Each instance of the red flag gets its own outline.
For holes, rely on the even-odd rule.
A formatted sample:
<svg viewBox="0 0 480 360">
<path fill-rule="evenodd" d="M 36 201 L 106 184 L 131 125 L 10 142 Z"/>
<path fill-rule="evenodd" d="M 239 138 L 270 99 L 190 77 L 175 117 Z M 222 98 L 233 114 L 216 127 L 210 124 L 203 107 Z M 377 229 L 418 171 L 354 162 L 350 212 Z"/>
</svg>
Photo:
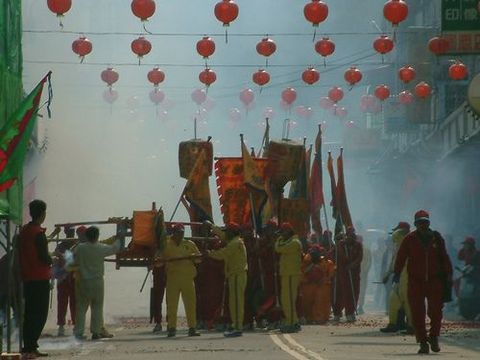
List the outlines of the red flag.
<svg viewBox="0 0 480 360">
<path fill-rule="evenodd" d="M 205 149 L 201 149 L 200 153 L 191 172 L 187 182 L 185 186 L 183 194 L 195 211 L 196 210 L 199 214 L 199 220 L 212 220 L 212 209 L 209 186 L 208 180 L 209 174 L 209 166 L 210 164 L 207 160 L 206 151 Z"/>
<path fill-rule="evenodd" d="M 332 199 L 330 204 L 332 207 L 332 214 L 333 218 L 337 218 L 338 212 L 337 191 L 336 179 L 335 178 L 333 163 L 333 159 L 331 155 L 331 152 L 328 152 L 327 168 L 329 173 L 331 186 L 331 195 Z"/>
<path fill-rule="evenodd" d="M 345 187 L 344 175 L 343 156 L 343 147 L 337 160 L 337 171 L 338 175 L 337 190 L 337 200 L 338 208 L 341 214 L 343 224 L 348 228 L 353 226 L 349 208 L 347 198 Z"/>
<path fill-rule="evenodd" d="M 320 210 L 323 205 L 324 207 L 323 181 L 322 158 L 322 135 L 321 128 L 319 125 L 319 130 L 315 142 L 315 156 L 313 162 L 311 173 L 310 182 L 310 209 L 313 229 L 318 233 L 321 234 L 322 230 L 320 218 Z"/>
</svg>

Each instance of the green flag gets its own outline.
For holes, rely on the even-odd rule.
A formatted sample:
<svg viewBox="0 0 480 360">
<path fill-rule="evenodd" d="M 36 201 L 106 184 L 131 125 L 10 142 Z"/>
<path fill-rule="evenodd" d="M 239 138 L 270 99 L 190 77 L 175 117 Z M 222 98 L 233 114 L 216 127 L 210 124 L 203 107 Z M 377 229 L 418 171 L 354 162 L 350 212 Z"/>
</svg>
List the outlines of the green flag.
<svg viewBox="0 0 480 360">
<path fill-rule="evenodd" d="M 36 114 L 38 110 L 44 84 L 49 79 L 50 73 L 48 73 L 35 88 L 21 103 L 15 112 L 10 116 L 8 120 L 0 130 L 0 193 L 11 187 L 22 173 L 25 156 L 27 152 L 28 144 L 35 124 Z"/>
</svg>

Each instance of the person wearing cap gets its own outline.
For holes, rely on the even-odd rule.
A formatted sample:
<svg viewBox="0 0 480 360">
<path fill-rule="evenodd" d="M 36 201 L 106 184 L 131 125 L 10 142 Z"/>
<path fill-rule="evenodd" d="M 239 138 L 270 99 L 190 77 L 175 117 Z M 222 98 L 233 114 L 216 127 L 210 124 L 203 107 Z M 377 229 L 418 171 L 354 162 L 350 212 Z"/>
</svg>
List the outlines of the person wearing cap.
<svg viewBox="0 0 480 360">
<path fill-rule="evenodd" d="M 459 251 L 457 256 L 459 261 L 464 261 L 466 265 L 480 266 L 480 254 L 476 247 L 475 240 L 472 236 L 467 236 L 463 242 L 462 241 L 463 247 Z"/>
<path fill-rule="evenodd" d="M 288 333 L 298 332 L 299 328 L 298 318 L 296 308 L 296 303 L 301 272 L 302 254 L 302 244 L 295 233 L 291 224 L 287 222 L 283 222 L 280 227 L 280 235 L 275 244 L 275 250 L 280 256 L 279 262 L 280 286 L 281 291 L 280 296 L 281 304 L 284 316 L 284 323 L 281 328 L 281 332 Z"/>
<path fill-rule="evenodd" d="M 256 303 L 262 290 L 260 270 L 257 241 L 252 227 L 250 223 L 245 223 L 241 225 L 241 233 L 240 235 L 246 247 L 248 268 L 247 273 L 247 282 L 245 292 L 245 302 L 243 328 L 247 330 L 254 330 L 254 321 L 259 322 L 256 313 L 258 304 Z"/>
<path fill-rule="evenodd" d="M 276 220 L 270 218 L 263 227 L 260 238 L 259 261 L 261 263 L 264 289 L 263 290 L 263 300 L 257 311 L 257 318 L 262 319 L 264 325 L 270 329 L 277 329 L 282 317 L 282 313 L 279 304 L 279 290 L 280 286 L 277 268 L 278 266 L 278 258 L 274 248 L 278 230 L 278 224 Z"/>
<path fill-rule="evenodd" d="M 90 306 L 91 316 L 90 328 L 92 335 L 92 340 L 96 340 L 112 336 L 104 336 L 103 308 L 104 302 L 104 258 L 108 256 L 116 254 L 120 249 L 121 244 L 118 239 L 112 244 L 107 245 L 98 241 L 99 237 L 99 229 L 95 226 L 91 226 L 85 230 L 85 234 L 87 241 L 78 245 L 74 250 L 74 262 L 77 267 L 78 281 L 76 289 L 76 313 L 74 333 L 75 337 L 80 340 L 84 340 L 85 320 L 87 310 Z"/>
<path fill-rule="evenodd" d="M 464 261 L 466 266 L 471 266 L 471 272 L 468 273 L 473 275 L 473 279 L 476 279 L 477 284 L 480 284 L 480 251 L 476 249 L 475 239 L 471 236 L 467 236 L 463 242 L 462 241 L 463 247 L 459 251 L 457 256 L 459 261 Z"/>
<path fill-rule="evenodd" d="M 59 243 L 54 250 L 54 254 L 56 257 L 53 262 L 53 275 L 56 280 L 57 286 L 57 323 L 58 327 L 57 336 L 65 336 L 65 330 L 67 310 L 69 307 L 72 324 L 75 325 L 75 280 L 72 272 L 67 271 L 66 267 L 65 254 L 67 250 L 71 250 L 76 242 L 74 238 L 75 232 L 74 228 L 65 226 L 64 232 L 67 239 Z"/>
<path fill-rule="evenodd" d="M 303 259 L 302 266 L 302 273 L 300 287 L 302 310 L 303 315 L 307 324 L 325 324 L 329 319 L 331 308 L 331 282 L 335 274 L 335 266 L 332 261 L 325 257 L 326 252 L 324 248 L 318 245 L 313 245 Z"/>
<path fill-rule="evenodd" d="M 399 316 L 402 312 L 406 315 L 407 321 L 407 332 L 413 334 L 413 329 L 411 319 L 411 313 L 407 294 L 408 280 L 407 270 L 405 266 L 401 273 L 399 283 L 392 287 L 389 296 L 389 304 L 388 308 L 389 322 L 386 327 L 380 329 L 381 332 L 388 333 L 398 332 L 403 327 L 399 324 L 404 321 Z M 410 232 L 410 225 L 406 222 L 399 222 L 397 226 L 392 229 L 392 239 L 394 248 L 389 269 L 383 278 L 383 283 L 386 284 L 390 277 L 390 275 L 394 273 L 394 266 L 398 250 L 407 234 Z"/>
<path fill-rule="evenodd" d="M 184 226 L 181 224 L 175 224 L 172 229 L 172 234 L 167 236 L 165 249 L 160 258 L 166 262 L 166 293 L 167 315 L 167 337 L 176 337 L 177 315 L 180 294 L 184 304 L 188 327 L 188 336 L 197 336 L 201 335 L 196 331 L 196 296 L 194 280 L 197 274 L 196 265 L 199 261 L 200 252 L 195 244 L 191 241 L 184 238 Z"/>
<path fill-rule="evenodd" d="M 224 248 L 208 252 L 209 257 L 219 260 L 223 260 L 225 265 L 225 274 L 228 284 L 228 292 L 229 296 L 228 300 L 230 315 L 233 327 L 224 333 L 224 337 L 233 337 L 242 336 L 244 313 L 245 290 L 247 281 L 247 269 L 248 269 L 246 248 L 243 241 L 240 236 L 241 227 L 237 224 L 232 222 L 226 225 L 224 230 L 210 223 L 213 233 L 228 244 Z"/>
<path fill-rule="evenodd" d="M 408 234 L 403 241 L 398 251 L 394 269 L 394 283 L 399 283 L 403 269 L 407 265 L 408 281 L 408 297 L 416 339 L 420 345 L 419 354 L 428 354 L 430 349 L 434 352 L 440 352 L 438 340 L 440 332 L 442 317 L 443 302 L 446 286 L 451 285 L 452 273 L 452 265 L 445 246 L 445 242 L 440 233 L 430 229 L 430 217 L 428 211 L 420 210 L 415 213 L 414 222 L 416 229 Z M 430 326 L 429 337 L 427 334 L 425 320 L 426 313 L 425 300 L 428 304 L 428 315 L 430 319 Z"/>
<path fill-rule="evenodd" d="M 336 322 L 340 321 L 344 309 L 347 322 L 356 322 L 355 312 L 358 303 L 360 288 L 360 282 L 361 264 L 363 257 L 363 245 L 357 240 L 357 236 L 353 227 L 348 227 L 344 236 L 342 236 L 336 241 L 337 245 L 335 249 L 337 262 L 336 285 L 335 301 L 333 305 L 334 319 Z"/>
</svg>

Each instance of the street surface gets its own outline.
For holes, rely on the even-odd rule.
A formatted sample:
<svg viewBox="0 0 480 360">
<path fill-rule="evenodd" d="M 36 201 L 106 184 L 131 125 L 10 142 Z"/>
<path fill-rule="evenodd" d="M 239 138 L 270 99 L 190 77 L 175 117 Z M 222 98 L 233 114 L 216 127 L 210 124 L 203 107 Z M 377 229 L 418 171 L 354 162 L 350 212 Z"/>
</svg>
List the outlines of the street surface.
<svg viewBox="0 0 480 360">
<path fill-rule="evenodd" d="M 109 330 L 115 334 L 115 338 L 107 340 L 78 342 L 71 336 L 60 338 L 50 335 L 57 333 L 55 328 L 47 329 L 40 343 L 41 349 L 50 352 L 50 359 L 114 359 L 118 360 L 135 359 L 206 359 L 210 360 L 221 359 L 238 360 L 242 359 L 283 360 L 293 359 L 302 360 L 369 359 L 401 359 L 406 357 L 415 356 L 418 348 L 413 336 L 382 334 L 378 329 L 387 323 L 383 315 L 364 315 L 353 325 L 344 323 L 321 326 L 304 326 L 300 333 L 285 335 L 278 332 L 265 332 L 261 331 L 247 332 L 240 338 L 226 339 L 219 332 L 202 332 L 202 337 L 188 338 L 185 331 L 180 326 L 176 339 L 167 339 L 165 333 L 155 334 L 151 333 L 152 326 L 143 318 L 131 318 L 121 319 L 114 325 L 109 325 Z M 442 352 L 434 355 L 444 359 L 480 359 L 480 324 L 472 323 L 446 322 L 441 339 Z M 70 327 L 67 334 L 71 334 Z"/>
</svg>

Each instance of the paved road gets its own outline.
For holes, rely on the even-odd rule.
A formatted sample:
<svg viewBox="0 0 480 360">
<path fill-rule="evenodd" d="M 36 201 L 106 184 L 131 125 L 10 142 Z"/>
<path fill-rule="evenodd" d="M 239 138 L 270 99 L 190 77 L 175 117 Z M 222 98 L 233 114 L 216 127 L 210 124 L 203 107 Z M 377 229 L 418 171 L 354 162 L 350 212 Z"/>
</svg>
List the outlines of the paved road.
<svg viewBox="0 0 480 360">
<path fill-rule="evenodd" d="M 219 333 L 203 333 L 199 338 L 188 338 L 185 331 L 180 331 L 175 339 L 167 339 L 164 334 L 155 335 L 151 333 L 151 327 L 144 322 L 126 322 L 109 328 L 117 335 L 113 339 L 95 342 L 89 341 L 78 343 L 71 337 L 59 338 L 48 336 L 41 338 L 41 348 L 50 352 L 50 359 L 93 359 L 111 360 L 141 359 L 139 360 L 162 359 L 184 360 L 189 359 L 204 359 L 213 360 L 217 359 L 240 360 L 251 359 L 274 360 L 324 360 L 347 359 L 371 360 L 382 359 L 400 359 L 411 356 L 416 356 L 417 347 L 412 336 L 382 334 L 377 329 L 383 321 L 376 318 L 366 318 L 353 325 L 347 324 L 319 326 L 304 326 L 301 333 L 289 335 L 284 335 L 277 332 L 246 332 L 242 338 L 226 339 Z M 443 359 L 480 359 L 480 329 L 476 326 L 465 327 L 457 324 L 447 326 L 446 333 L 441 342 L 442 352 L 438 355 Z"/>
</svg>

